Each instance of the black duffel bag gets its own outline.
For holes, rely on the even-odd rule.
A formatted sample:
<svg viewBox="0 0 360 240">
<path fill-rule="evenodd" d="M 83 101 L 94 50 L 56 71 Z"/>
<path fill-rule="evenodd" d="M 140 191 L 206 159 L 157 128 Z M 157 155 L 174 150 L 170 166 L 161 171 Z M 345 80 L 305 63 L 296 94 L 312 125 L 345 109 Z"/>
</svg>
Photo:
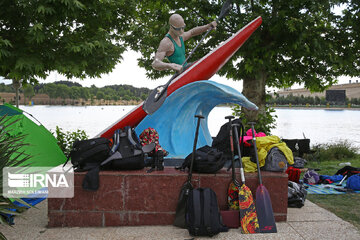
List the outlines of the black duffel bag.
<svg viewBox="0 0 360 240">
<path fill-rule="evenodd" d="M 110 146 L 110 142 L 108 139 L 99 137 L 101 138 L 97 138 L 85 140 L 77 140 L 73 143 L 73 147 L 68 156 L 68 161 L 70 158 L 73 165 L 75 171 L 85 171 L 89 170 L 95 166 L 97 166 L 109 156 L 110 149 L 109 144 Z"/>
<path fill-rule="evenodd" d="M 194 161 L 193 170 L 194 172 L 203 173 L 215 173 L 221 169 L 224 165 L 226 160 L 223 156 L 223 152 L 219 151 L 218 150 L 207 145 L 205 145 L 195 151 L 195 157 Z M 190 168 L 192 153 L 185 158 L 184 162 L 180 168 L 177 169 L 185 170 L 186 168 Z"/>
<path fill-rule="evenodd" d="M 307 190 L 306 190 L 304 185 L 290 181 L 288 181 L 288 207 L 293 208 L 300 208 L 304 206 L 307 194 Z"/>
<path fill-rule="evenodd" d="M 82 186 L 85 190 L 96 191 L 99 186 L 99 177 L 100 165 L 104 160 L 108 158 L 110 151 L 110 142 L 108 139 L 99 137 L 101 138 L 97 138 L 85 140 L 76 140 L 73 144 L 73 146 L 64 165 L 65 166 L 70 159 L 73 166 L 74 170 L 78 172 L 83 171 L 88 171 L 83 180 Z"/>
</svg>

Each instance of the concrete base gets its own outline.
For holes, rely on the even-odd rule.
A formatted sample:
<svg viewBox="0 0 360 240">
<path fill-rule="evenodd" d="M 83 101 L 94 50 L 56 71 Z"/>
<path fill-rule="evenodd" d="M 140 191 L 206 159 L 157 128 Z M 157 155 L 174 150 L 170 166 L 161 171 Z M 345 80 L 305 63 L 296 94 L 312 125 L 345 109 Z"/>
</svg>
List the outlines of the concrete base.
<svg viewBox="0 0 360 240">
<path fill-rule="evenodd" d="M 176 170 L 172 167 L 165 167 L 165 171 L 155 171 L 147 174 L 145 169 L 137 171 L 104 171 L 100 172 L 100 185 L 99 190 L 95 192 L 84 191 L 81 186 L 85 173 L 75 173 L 75 194 L 73 199 L 48 199 L 48 227 L 83 227 L 126 226 L 153 225 L 171 225 L 174 219 L 176 207 L 180 190 L 187 178 L 187 174 L 183 172 Z M 272 205 L 276 221 L 286 221 L 287 217 L 287 174 L 283 173 L 266 172 L 262 172 L 263 179 L 263 183 L 269 191 L 272 201 Z M 216 192 L 220 209 L 227 210 L 227 189 L 231 179 L 231 171 L 227 172 L 224 168 L 216 174 L 193 174 L 193 187 L 210 187 Z M 251 190 L 255 198 L 256 189 L 258 185 L 258 178 L 256 173 L 248 173 L 246 176 L 246 184 Z"/>
</svg>

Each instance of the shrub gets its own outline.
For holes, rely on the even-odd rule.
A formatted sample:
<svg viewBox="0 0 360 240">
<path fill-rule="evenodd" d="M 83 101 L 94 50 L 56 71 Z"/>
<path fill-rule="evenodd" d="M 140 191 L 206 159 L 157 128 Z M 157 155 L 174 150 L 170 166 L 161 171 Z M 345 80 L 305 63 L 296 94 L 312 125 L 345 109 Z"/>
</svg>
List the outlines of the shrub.
<svg viewBox="0 0 360 240">
<path fill-rule="evenodd" d="M 56 138 L 57 139 L 57 143 L 60 148 L 64 153 L 67 156 L 70 152 L 72 148 L 72 146 L 76 139 L 77 140 L 84 140 L 88 139 L 88 136 L 84 130 L 78 130 L 74 132 L 66 131 L 65 133 L 60 127 L 56 126 L 55 134 L 53 131 L 52 133 Z"/>
<path fill-rule="evenodd" d="M 321 161 L 343 161 L 348 159 L 352 159 L 358 157 L 359 155 L 358 153 L 359 149 L 353 146 L 349 141 L 345 140 L 346 141 L 341 141 L 334 143 L 324 144 L 320 144 L 313 147 L 314 155 L 317 158 L 314 160 Z"/>
<path fill-rule="evenodd" d="M 265 106 L 265 110 L 263 113 L 259 113 L 258 117 L 258 121 L 256 123 L 255 128 L 257 132 L 263 132 L 268 135 L 271 135 L 271 130 L 275 128 L 276 128 L 276 121 L 277 115 L 273 114 L 275 113 L 275 109 L 273 107 L 269 106 Z M 244 125 L 245 125 L 246 129 L 248 129 L 251 127 L 248 123 L 248 121 L 245 117 L 245 113 L 241 112 L 241 107 L 237 104 L 232 107 L 233 113 L 234 116 L 239 117 L 241 118 Z"/>
</svg>

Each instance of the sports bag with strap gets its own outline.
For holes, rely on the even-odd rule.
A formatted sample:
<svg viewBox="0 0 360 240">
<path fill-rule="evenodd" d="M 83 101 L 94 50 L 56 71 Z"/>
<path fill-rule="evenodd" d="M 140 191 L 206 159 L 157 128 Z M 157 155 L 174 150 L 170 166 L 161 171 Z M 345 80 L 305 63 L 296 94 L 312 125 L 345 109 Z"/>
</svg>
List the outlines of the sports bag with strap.
<svg viewBox="0 0 360 240">
<path fill-rule="evenodd" d="M 109 146 L 110 142 L 107 138 L 95 138 L 94 139 L 82 140 L 77 140 L 73 143 L 73 147 L 68 156 L 68 159 L 65 164 L 70 158 L 73 165 L 75 171 L 85 171 L 89 170 L 93 167 L 98 165 L 108 157 L 110 150 Z"/>
<path fill-rule="evenodd" d="M 77 140 L 73 143 L 73 147 L 68 156 L 68 158 L 64 165 L 65 166 L 70 158 L 71 162 L 75 171 L 88 171 L 83 180 L 82 186 L 85 190 L 96 191 L 99 187 L 99 178 L 100 164 L 109 156 L 110 148 L 110 141 L 105 138 L 93 138 L 95 139 L 83 140 Z"/>
<path fill-rule="evenodd" d="M 223 158 L 223 153 L 214 148 L 210 147 L 206 145 L 200 148 L 195 151 L 195 157 L 194 161 L 193 170 L 194 172 L 203 173 L 215 173 L 220 170 L 224 165 L 226 160 L 227 159 Z M 192 153 L 185 158 L 184 162 L 180 168 L 177 169 L 185 170 L 186 168 L 190 168 L 191 161 L 192 157 Z"/>
</svg>

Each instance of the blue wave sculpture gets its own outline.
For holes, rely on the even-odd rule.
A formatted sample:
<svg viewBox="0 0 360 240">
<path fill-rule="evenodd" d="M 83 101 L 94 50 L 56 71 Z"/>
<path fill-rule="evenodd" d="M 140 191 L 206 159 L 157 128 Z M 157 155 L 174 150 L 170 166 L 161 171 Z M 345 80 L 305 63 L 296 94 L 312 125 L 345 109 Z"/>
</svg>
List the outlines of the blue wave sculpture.
<svg viewBox="0 0 360 240">
<path fill-rule="evenodd" d="M 207 145 L 211 146 L 212 140 L 208 127 L 208 116 L 213 108 L 220 104 L 231 103 L 238 104 L 250 110 L 256 110 L 259 108 L 239 92 L 231 87 L 211 81 L 199 81 L 186 85 L 172 93 L 155 113 L 144 118 L 142 122 L 134 129 L 139 136 L 145 128 L 152 127 L 159 133 L 159 142 L 162 147 L 169 152 L 168 158 L 185 158 L 188 154 L 192 152 L 197 120 L 193 117 L 197 114 L 203 115 L 205 119 L 201 120 L 197 148 Z"/>
</svg>

